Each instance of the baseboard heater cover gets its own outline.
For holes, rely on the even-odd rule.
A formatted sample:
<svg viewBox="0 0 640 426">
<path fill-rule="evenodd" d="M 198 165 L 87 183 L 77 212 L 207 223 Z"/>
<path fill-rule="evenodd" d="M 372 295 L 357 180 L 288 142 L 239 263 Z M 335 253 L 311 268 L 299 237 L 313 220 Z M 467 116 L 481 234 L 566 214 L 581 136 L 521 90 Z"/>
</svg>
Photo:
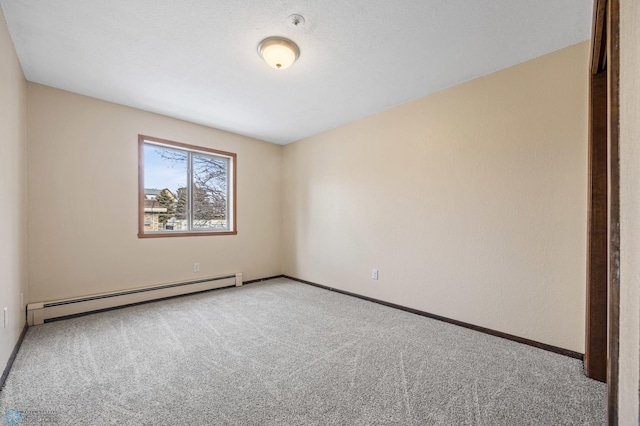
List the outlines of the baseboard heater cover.
<svg viewBox="0 0 640 426">
<path fill-rule="evenodd" d="M 178 282 L 119 291 L 44 302 L 32 303 L 27 305 L 27 322 L 29 326 L 42 325 L 46 320 L 106 309 L 175 296 L 184 295 L 197 292 L 232 286 L 243 286 L 242 273 L 231 274 L 204 278 L 198 280 Z"/>
</svg>

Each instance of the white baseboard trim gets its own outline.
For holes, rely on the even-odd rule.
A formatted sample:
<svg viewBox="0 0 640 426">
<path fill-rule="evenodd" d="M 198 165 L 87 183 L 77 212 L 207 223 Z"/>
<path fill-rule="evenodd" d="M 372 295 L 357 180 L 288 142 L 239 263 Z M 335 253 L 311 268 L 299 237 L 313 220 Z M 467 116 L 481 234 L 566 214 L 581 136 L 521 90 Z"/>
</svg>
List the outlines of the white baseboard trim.
<svg viewBox="0 0 640 426">
<path fill-rule="evenodd" d="M 27 322 L 29 326 L 42 325 L 46 320 L 133 304 L 219 288 L 233 286 L 239 286 L 243 284 L 242 273 L 231 274 L 204 278 L 192 281 L 177 282 L 118 291 L 43 302 L 27 304 Z"/>
</svg>

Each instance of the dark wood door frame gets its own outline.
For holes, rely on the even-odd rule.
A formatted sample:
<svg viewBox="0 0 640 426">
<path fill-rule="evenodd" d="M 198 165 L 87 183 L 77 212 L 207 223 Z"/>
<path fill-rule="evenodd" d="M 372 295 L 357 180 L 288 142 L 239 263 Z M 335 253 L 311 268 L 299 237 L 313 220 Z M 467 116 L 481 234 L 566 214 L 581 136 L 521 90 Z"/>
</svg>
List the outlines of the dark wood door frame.
<svg viewBox="0 0 640 426">
<path fill-rule="evenodd" d="M 608 176 L 607 109 L 606 28 L 606 1 L 596 1 L 594 5 L 593 20 L 593 35 L 591 49 L 591 68 L 589 86 L 589 193 L 587 236 L 587 308 L 584 365 L 585 373 L 588 377 L 604 382 L 607 377 L 607 288 L 609 269 L 609 249 L 608 222 L 609 218 L 608 199 Z"/>
<path fill-rule="evenodd" d="M 608 176 L 607 109 L 607 76 L 606 63 L 605 2 L 597 0 L 594 4 L 593 34 L 591 55 L 589 122 L 589 163 L 588 168 L 589 180 L 587 256 L 587 281 L 586 330 L 584 368 L 586 376 L 601 381 L 606 381 L 607 367 L 607 321 L 608 245 Z"/>
<path fill-rule="evenodd" d="M 619 330 L 620 290 L 620 195 L 619 126 L 619 78 L 620 56 L 619 31 L 619 0 L 607 0 L 606 35 L 607 39 L 608 113 L 608 179 L 609 241 L 608 324 L 608 357 L 607 374 L 609 409 L 609 426 L 618 426 Z"/>
<path fill-rule="evenodd" d="M 587 264 L 587 304 L 585 362 L 585 372 L 588 376 L 608 383 L 609 426 L 618 426 L 619 328 L 620 287 L 619 152 L 619 0 L 594 0 L 594 10 L 590 86 L 589 129 L 589 197 Z"/>
</svg>

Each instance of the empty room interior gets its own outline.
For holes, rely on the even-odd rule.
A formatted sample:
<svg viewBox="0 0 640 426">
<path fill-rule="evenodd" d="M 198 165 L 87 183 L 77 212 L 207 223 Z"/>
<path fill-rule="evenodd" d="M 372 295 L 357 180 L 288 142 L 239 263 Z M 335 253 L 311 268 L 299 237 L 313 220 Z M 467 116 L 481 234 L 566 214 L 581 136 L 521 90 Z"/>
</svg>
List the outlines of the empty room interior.
<svg viewBox="0 0 640 426">
<path fill-rule="evenodd" d="M 581 424 L 638 425 L 640 400 L 640 135 L 640 3 L 634 0 L 322 1 L 192 2 L 0 0 L 0 168 L 2 187 L 0 255 L 0 372 L 0 418 L 8 424 L 327 424 L 500 425 Z"/>
</svg>

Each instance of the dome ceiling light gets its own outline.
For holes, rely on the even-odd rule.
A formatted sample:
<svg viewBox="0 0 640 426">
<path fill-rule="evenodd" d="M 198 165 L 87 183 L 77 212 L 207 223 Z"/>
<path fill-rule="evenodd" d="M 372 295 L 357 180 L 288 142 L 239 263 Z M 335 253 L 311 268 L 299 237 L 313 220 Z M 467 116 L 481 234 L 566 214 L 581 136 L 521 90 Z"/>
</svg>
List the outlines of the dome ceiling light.
<svg viewBox="0 0 640 426">
<path fill-rule="evenodd" d="M 268 37 L 260 42 L 258 46 L 258 52 L 268 65 L 275 69 L 282 70 L 291 66 L 298 58 L 300 54 L 300 50 L 296 44 L 290 40 L 282 37 Z"/>
</svg>

